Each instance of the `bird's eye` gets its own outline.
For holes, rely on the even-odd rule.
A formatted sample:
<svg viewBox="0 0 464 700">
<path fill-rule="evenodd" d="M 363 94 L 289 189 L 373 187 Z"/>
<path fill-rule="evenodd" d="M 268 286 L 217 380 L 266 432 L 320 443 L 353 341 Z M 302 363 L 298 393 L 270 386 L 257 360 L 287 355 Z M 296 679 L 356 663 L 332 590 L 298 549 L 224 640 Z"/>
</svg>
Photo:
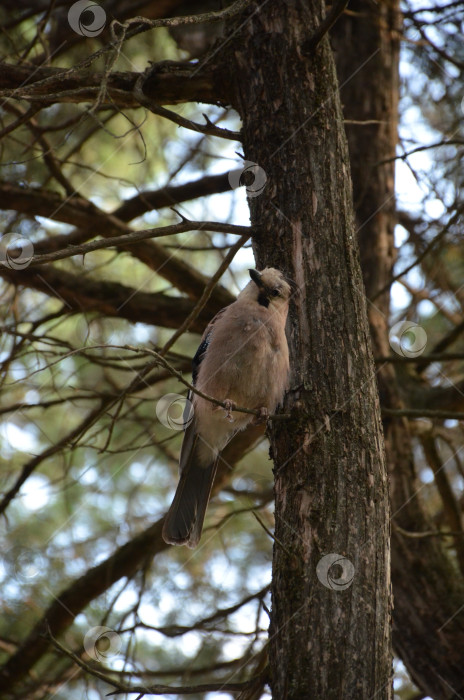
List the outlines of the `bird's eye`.
<svg viewBox="0 0 464 700">
<path fill-rule="evenodd" d="M 279 296 L 279 290 L 277 289 L 273 289 L 271 293 L 273 297 Z"/>
</svg>

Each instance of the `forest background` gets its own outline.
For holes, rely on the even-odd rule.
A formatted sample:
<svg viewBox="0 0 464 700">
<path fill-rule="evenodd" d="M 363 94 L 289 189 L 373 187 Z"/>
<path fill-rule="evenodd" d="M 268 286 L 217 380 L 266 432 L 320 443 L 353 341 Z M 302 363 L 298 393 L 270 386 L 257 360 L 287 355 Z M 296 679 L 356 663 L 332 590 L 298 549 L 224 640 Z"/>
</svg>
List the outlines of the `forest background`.
<svg viewBox="0 0 464 700">
<path fill-rule="evenodd" d="M 316 142 L 328 102 L 344 114 L 328 122 L 349 145 L 355 223 L 385 435 L 391 495 L 394 696 L 402 700 L 463 697 L 464 679 L 459 650 L 464 648 L 463 422 L 464 417 L 463 108 L 463 2 L 395 2 L 307 3 L 200 2 L 112 0 L 101 4 L 5 0 L 0 11 L 1 172 L 0 176 L 1 444 L 1 584 L 0 653 L 2 690 L 7 698 L 102 698 L 112 689 L 129 698 L 128 686 L 166 696 L 188 694 L 195 698 L 271 697 L 267 650 L 274 548 L 290 546 L 274 530 L 273 473 L 262 425 L 245 432 L 228 447 L 198 550 L 167 547 L 161 539 L 161 524 L 176 483 L 184 386 L 172 372 L 173 367 L 189 381 L 190 362 L 206 322 L 235 296 L 248 280 L 247 269 L 264 261 L 292 272 L 284 234 L 307 199 L 315 215 L 333 216 L 309 181 L 306 153 L 280 171 L 269 132 L 282 103 L 291 106 Z M 288 23 L 309 57 L 317 55 L 334 99 L 303 95 L 291 70 L 272 94 L 272 76 L 258 70 L 261 47 L 248 38 L 267 24 Z M 255 159 L 246 115 L 260 124 L 264 146 L 257 140 Z M 322 586 L 320 595 L 343 596 L 336 575 Z M 312 635 L 330 638 L 330 615 Z M 357 562 L 345 592 L 355 597 Z M 312 33 L 304 23 L 305 14 L 324 31 Z M 351 572 L 351 551 L 338 551 Z M 279 551 L 274 562 L 274 586 L 279 581 Z M 385 532 L 376 544 L 379 557 L 387 543 Z M 339 88 L 330 72 L 333 51 Z"/>
</svg>

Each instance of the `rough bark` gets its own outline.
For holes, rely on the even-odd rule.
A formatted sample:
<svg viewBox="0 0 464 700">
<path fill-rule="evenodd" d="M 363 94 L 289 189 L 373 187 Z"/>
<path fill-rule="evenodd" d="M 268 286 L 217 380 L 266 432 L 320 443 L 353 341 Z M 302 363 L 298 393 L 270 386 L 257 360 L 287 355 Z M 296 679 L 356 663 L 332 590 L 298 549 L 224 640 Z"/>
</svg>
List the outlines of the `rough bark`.
<svg viewBox="0 0 464 700">
<path fill-rule="evenodd" d="M 253 239 L 258 266 L 275 265 L 294 278 L 302 291 L 292 304 L 289 330 L 292 373 L 285 409 L 293 414 L 292 420 L 273 429 L 271 439 L 275 468 L 276 519 L 272 591 L 273 601 L 270 641 L 271 684 L 274 698 L 391 698 L 389 542 L 388 497 L 383 442 L 361 274 L 353 224 L 349 166 L 333 59 L 326 37 L 314 54 L 303 56 L 300 49 L 321 21 L 324 11 L 323 3 L 296 2 L 263 4 L 242 27 L 233 46 L 237 84 L 236 105 L 242 115 L 245 158 L 264 168 L 269 182 L 261 195 L 250 199 L 252 223 L 260 223 L 262 234 Z M 353 583 L 335 591 L 342 569 L 318 570 L 324 585 L 315 570 L 328 553 L 346 557 L 354 567 Z M 349 578 L 349 564 L 345 562 L 344 574 Z"/>
<path fill-rule="evenodd" d="M 398 60 L 401 19 L 397 0 L 373 4 L 364 0 L 352 0 L 349 8 L 354 14 L 341 18 L 332 33 L 345 118 L 359 123 L 347 125 L 357 227 L 363 275 L 368 300 L 385 286 L 393 275 L 395 210 L 394 187 L 394 162 L 382 162 L 394 157 L 397 138 Z M 392 556 L 394 647 L 422 691 L 437 700 L 458 697 L 463 691 L 462 650 L 464 646 L 464 629 L 461 617 L 455 614 L 464 604 L 464 589 L 438 538 L 407 539 L 395 529 L 395 524 L 408 531 L 419 532 L 432 529 L 421 501 L 414 466 L 411 439 L 406 418 L 386 418 L 384 425 L 388 469 L 390 480 L 393 525 Z M 419 386 L 405 366 L 387 363 L 379 367 L 378 380 L 382 407 L 401 408 L 404 394 L 408 394 L 406 405 L 417 405 L 417 393 L 427 397 L 427 407 L 434 392 L 446 391 L 449 409 L 455 390 Z M 390 355 L 388 340 L 390 299 L 388 290 L 368 305 L 370 329 L 375 356 Z M 367 70 L 357 71 L 358 66 L 364 63 Z"/>
</svg>

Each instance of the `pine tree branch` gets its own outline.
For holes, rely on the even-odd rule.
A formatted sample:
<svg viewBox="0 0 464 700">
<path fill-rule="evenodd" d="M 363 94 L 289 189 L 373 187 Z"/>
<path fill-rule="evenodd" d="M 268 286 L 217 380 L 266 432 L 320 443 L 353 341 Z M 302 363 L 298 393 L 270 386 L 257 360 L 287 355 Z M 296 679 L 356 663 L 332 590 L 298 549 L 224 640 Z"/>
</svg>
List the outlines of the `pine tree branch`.
<svg viewBox="0 0 464 700">
<path fill-rule="evenodd" d="M 302 53 L 305 55 L 310 55 L 318 46 L 322 40 L 345 10 L 349 0 L 335 0 L 330 10 L 317 29 L 309 39 L 305 41 L 302 47 Z"/>
<path fill-rule="evenodd" d="M 6 183 L 3 187 L 3 191 L 13 209 L 33 215 L 40 215 L 80 226 L 81 231 L 64 236 L 57 236 L 34 244 L 35 252 L 46 254 L 49 246 L 54 251 L 60 251 L 71 244 L 82 243 L 98 234 L 106 238 L 111 239 L 117 236 L 133 233 L 132 229 L 113 215 L 105 213 L 90 202 L 80 197 L 63 200 L 60 196 L 45 190 L 37 189 L 31 193 Z M 168 281 L 180 291 L 195 299 L 200 297 L 208 280 L 206 276 L 162 246 L 152 241 L 140 240 L 129 245 L 123 244 L 117 249 L 128 252 Z M 215 313 L 234 300 L 233 294 L 219 284 L 215 289 L 212 298 L 212 309 Z"/>
<path fill-rule="evenodd" d="M 15 65 L 0 61 L 0 97 L 5 100 L 21 101 L 25 100 L 32 104 L 34 109 L 37 104 L 47 108 L 50 104 L 69 103 L 98 103 L 98 109 L 118 108 L 123 109 L 140 107 L 140 103 L 134 91 L 137 80 L 146 74 L 135 72 L 112 72 L 107 76 L 100 72 L 93 72 L 78 65 L 72 68 L 39 67 L 32 64 Z M 217 105 L 219 102 L 225 105 L 231 103 L 227 93 L 227 81 L 216 75 L 216 67 L 210 63 L 200 72 L 196 64 L 178 63 L 175 71 L 171 62 L 167 72 L 165 62 L 158 64 L 154 64 L 150 70 L 150 78 L 144 85 L 145 96 L 157 104 L 178 104 L 188 102 L 198 102 Z M 107 80 L 104 98 L 99 100 L 103 80 Z"/>
<path fill-rule="evenodd" d="M 103 672 L 93 665 L 84 662 L 82 658 L 64 646 L 49 632 L 48 636 L 53 646 L 62 654 L 70 659 L 88 674 L 113 686 L 115 690 L 106 694 L 110 697 L 118 695 L 121 693 L 126 693 L 130 694 L 137 693 L 139 698 L 149 695 L 160 695 L 169 694 L 190 695 L 218 691 L 229 692 L 245 690 L 256 683 L 257 678 L 252 678 L 247 681 L 237 682 L 233 682 L 226 680 L 214 683 L 205 683 L 192 686 L 172 686 L 159 684 L 153 685 L 132 685 L 121 682 L 112 676 L 110 671 Z"/>
<path fill-rule="evenodd" d="M 50 266 L 43 267 L 38 270 L 31 268 L 20 270 L 13 270 L 2 265 L 0 269 L 0 277 L 18 287 L 27 287 L 41 292 L 53 298 L 61 300 L 66 308 L 64 312 L 97 312 L 109 317 L 124 318 L 130 321 L 177 329 L 194 308 L 194 302 L 183 297 L 170 297 L 161 293 L 151 293 L 143 292 L 116 282 L 107 282 L 68 273 Z M 211 299 L 211 303 L 192 324 L 191 330 L 201 333 L 214 314 L 222 308 L 221 302 Z"/>
<path fill-rule="evenodd" d="M 251 227 L 240 226 L 218 222 L 184 220 L 177 224 L 151 229 L 133 231 L 129 233 L 101 240 L 97 240 L 84 244 L 72 246 L 68 245 L 65 249 L 42 255 L 34 256 L 30 262 L 29 267 L 39 266 L 78 255 L 84 256 L 88 253 L 109 248 L 123 248 L 145 240 L 173 235 L 190 231 L 206 231 L 226 233 L 240 235 L 242 240 L 247 240 L 251 235 Z M 14 248 L 10 253 L 14 259 Z"/>
<path fill-rule="evenodd" d="M 134 538 L 119 548 L 104 561 L 88 570 L 79 578 L 71 582 L 65 590 L 55 596 L 47 609 L 17 650 L 13 653 L 0 670 L 0 686 L 4 692 L 12 688 L 27 675 L 29 671 L 49 650 L 50 642 L 46 635 L 50 632 L 56 637 L 62 633 L 72 625 L 76 616 L 91 602 L 124 577 L 131 577 L 148 560 L 169 548 L 162 538 L 163 517 Z M 213 489 L 214 494 L 220 490 L 225 482 L 230 479 L 235 463 L 239 461 L 246 450 L 250 448 L 263 433 L 263 426 L 254 426 L 237 435 L 226 448 L 219 462 L 218 472 Z"/>
</svg>

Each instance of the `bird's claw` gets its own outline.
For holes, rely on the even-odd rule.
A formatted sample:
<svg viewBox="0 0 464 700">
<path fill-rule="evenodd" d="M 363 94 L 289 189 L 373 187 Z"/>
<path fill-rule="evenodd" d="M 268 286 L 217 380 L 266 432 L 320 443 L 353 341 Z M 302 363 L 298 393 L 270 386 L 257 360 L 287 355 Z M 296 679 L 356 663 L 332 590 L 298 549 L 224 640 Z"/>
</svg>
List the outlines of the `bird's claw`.
<svg viewBox="0 0 464 700">
<path fill-rule="evenodd" d="M 234 420 L 231 414 L 231 412 L 235 409 L 236 405 L 235 402 L 234 402 L 229 399 L 225 399 L 224 404 L 224 409 L 226 412 L 225 418 L 230 422 L 233 422 Z"/>
<path fill-rule="evenodd" d="M 269 411 L 267 407 L 261 407 L 258 409 L 259 413 L 259 414 L 255 416 L 255 419 L 253 420 L 253 424 L 258 425 L 264 423 L 266 423 L 269 417 Z"/>
</svg>

